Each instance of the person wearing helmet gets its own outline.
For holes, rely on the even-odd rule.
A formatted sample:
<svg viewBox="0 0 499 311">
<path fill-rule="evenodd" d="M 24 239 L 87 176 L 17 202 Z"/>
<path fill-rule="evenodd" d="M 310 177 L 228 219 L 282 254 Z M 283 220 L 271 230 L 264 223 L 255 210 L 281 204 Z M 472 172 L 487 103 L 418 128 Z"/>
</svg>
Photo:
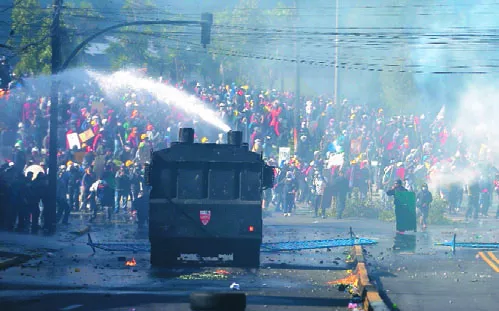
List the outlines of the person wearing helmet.
<svg viewBox="0 0 499 311">
<path fill-rule="evenodd" d="M 430 204 L 433 200 L 432 193 L 428 190 L 428 186 L 425 182 L 421 187 L 421 191 L 417 194 L 416 199 L 416 206 L 420 213 L 420 226 L 424 229 L 422 230 L 426 230 Z"/>
</svg>

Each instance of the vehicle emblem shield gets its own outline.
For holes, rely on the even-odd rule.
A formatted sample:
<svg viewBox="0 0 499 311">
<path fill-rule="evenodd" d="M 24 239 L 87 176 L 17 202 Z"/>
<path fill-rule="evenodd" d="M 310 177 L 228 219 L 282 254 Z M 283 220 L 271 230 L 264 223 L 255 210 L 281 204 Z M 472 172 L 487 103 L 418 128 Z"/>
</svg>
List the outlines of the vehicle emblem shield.
<svg viewBox="0 0 499 311">
<path fill-rule="evenodd" d="M 200 211 L 200 220 L 203 225 L 207 225 L 209 222 L 211 218 L 211 211 L 209 211 L 203 210 L 205 211 Z"/>
</svg>

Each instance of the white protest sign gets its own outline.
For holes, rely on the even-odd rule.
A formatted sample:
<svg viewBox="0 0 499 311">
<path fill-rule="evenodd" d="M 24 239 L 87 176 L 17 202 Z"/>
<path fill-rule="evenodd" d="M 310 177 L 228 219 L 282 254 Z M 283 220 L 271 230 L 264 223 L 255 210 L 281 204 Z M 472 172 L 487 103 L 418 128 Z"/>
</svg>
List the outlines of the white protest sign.
<svg viewBox="0 0 499 311">
<path fill-rule="evenodd" d="M 279 166 L 284 160 L 284 162 L 288 162 L 290 160 L 291 156 L 291 148 L 287 147 L 280 147 L 279 150 Z"/>
<path fill-rule="evenodd" d="M 338 153 L 336 154 L 332 154 L 330 155 L 328 160 L 328 164 L 327 168 L 329 169 L 336 166 L 342 166 L 344 163 L 344 153 Z"/>
<path fill-rule="evenodd" d="M 67 134 L 67 139 L 70 151 L 75 145 L 77 149 L 80 149 L 81 147 L 79 137 L 77 133 L 70 133 L 72 134 Z"/>
</svg>

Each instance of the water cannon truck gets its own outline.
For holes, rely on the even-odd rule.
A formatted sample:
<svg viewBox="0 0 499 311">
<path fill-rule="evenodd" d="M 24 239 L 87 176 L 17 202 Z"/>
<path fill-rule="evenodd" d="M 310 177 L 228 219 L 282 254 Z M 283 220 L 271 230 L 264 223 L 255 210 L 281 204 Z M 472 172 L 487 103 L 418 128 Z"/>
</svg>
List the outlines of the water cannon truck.
<svg viewBox="0 0 499 311">
<path fill-rule="evenodd" d="M 274 186 L 274 168 L 266 164 L 262 155 L 250 151 L 247 143 L 242 143 L 242 131 L 228 131 L 226 144 L 202 143 L 194 143 L 194 128 L 180 128 L 178 141 L 171 144 L 168 148 L 152 152 L 151 161 L 146 168 L 146 183 L 150 186 L 149 221 L 149 238 L 151 246 L 151 265 L 159 267 L 196 266 L 226 266 L 256 268 L 260 266 L 260 250 L 263 229 L 262 212 L 263 191 Z"/>
</svg>

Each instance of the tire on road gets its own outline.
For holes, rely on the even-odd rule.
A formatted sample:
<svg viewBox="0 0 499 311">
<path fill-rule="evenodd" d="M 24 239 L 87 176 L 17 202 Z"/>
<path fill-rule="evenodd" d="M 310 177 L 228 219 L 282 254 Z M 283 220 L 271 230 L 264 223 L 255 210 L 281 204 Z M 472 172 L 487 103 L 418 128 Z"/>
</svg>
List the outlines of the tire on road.
<svg viewBox="0 0 499 311">
<path fill-rule="evenodd" d="M 222 293 L 206 292 L 197 292 L 190 295 L 190 306 L 191 310 L 196 311 L 244 311 L 246 308 L 246 294 L 239 292 L 226 292 Z"/>
<path fill-rule="evenodd" d="M 178 266 L 176 253 L 167 247 L 169 246 L 159 241 L 154 241 L 156 242 L 151 242 L 150 257 L 150 262 L 152 266 L 161 267 L 173 267 Z"/>
<path fill-rule="evenodd" d="M 239 267 L 250 268 L 260 268 L 260 243 L 255 241 L 256 242 L 251 242 L 241 241 L 237 246 L 235 245 L 237 250 L 234 255 L 234 265 Z"/>
</svg>

